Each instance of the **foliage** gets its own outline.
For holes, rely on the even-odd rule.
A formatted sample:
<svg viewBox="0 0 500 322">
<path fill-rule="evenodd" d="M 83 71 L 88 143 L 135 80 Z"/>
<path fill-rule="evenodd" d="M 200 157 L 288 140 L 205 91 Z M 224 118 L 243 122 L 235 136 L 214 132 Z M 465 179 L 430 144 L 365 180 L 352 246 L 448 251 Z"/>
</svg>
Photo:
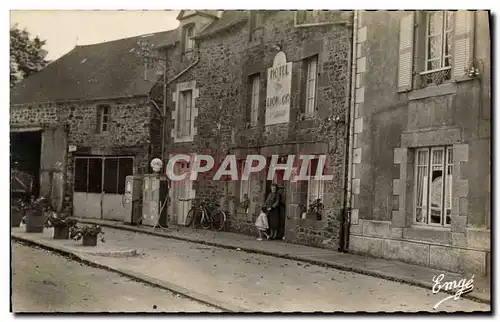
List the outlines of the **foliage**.
<svg viewBox="0 0 500 322">
<path fill-rule="evenodd" d="M 324 208 L 324 206 L 320 199 L 317 199 L 313 201 L 309 204 L 309 212 L 321 214 Z"/>
<path fill-rule="evenodd" d="M 47 52 L 43 47 L 47 41 L 42 40 L 37 36 L 31 40 L 30 33 L 25 29 L 22 30 L 16 25 L 10 28 L 10 79 L 11 87 L 23 79 L 43 69 L 49 62 L 45 59 Z"/>
<path fill-rule="evenodd" d="M 47 212 L 52 210 L 52 208 L 48 199 L 44 197 L 40 197 L 36 199 L 32 195 L 30 202 L 26 203 L 21 200 L 19 201 L 20 203 L 20 209 L 24 210 L 27 215 L 40 216 L 44 215 Z"/>
<path fill-rule="evenodd" d="M 77 222 L 75 218 L 70 218 L 69 216 L 61 215 L 55 212 L 53 212 L 47 219 L 46 223 L 46 227 L 71 227 L 75 226 Z"/>
<path fill-rule="evenodd" d="M 94 225 L 89 226 L 79 227 L 75 225 L 74 226 L 70 228 L 70 238 L 74 239 L 75 240 L 79 240 L 83 238 L 85 236 L 93 236 L 104 235 L 104 233 L 100 225 L 92 224 Z M 101 237 L 101 242 L 105 243 L 104 237 Z"/>
</svg>

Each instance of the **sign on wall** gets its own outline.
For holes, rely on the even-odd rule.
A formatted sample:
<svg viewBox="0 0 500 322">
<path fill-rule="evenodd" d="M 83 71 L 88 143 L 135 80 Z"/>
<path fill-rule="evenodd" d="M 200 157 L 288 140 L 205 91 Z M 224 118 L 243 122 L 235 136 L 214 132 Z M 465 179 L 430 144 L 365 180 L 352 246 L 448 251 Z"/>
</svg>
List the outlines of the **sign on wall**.
<svg viewBox="0 0 500 322">
<path fill-rule="evenodd" d="M 265 125 L 270 125 L 274 124 L 289 123 L 291 95 L 292 71 L 292 62 L 286 62 L 286 55 L 282 52 L 280 52 L 275 56 L 272 68 L 268 68 L 267 81 L 267 88 Z"/>
</svg>

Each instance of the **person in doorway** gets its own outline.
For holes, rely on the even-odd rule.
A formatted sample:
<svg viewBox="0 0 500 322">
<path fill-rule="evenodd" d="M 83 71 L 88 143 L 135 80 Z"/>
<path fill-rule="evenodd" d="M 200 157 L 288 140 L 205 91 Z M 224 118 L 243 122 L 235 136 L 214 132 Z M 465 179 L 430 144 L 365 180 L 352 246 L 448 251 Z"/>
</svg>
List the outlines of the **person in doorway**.
<svg viewBox="0 0 500 322">
<path fill-rule="evenodd" d="M 265 202 L 265 207 L 268 219 L 269 229 L 269 233 L 270 239 L 276 239 L 278 234 L 279 224 L 279 219 L 280 205 L 281 201 L 279 192 L 278 191 L 278 187 L 276 183 L 271 186 L 271 191 L 267 198 Z"/>
</svg>

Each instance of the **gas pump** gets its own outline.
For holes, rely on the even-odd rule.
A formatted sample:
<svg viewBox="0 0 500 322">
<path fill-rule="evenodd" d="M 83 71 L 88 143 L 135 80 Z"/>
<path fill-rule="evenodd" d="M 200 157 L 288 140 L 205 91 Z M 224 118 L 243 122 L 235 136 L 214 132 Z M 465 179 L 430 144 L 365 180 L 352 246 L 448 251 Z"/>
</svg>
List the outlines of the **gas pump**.
<svg viewBox="0 0 500 322">
<path fill-rule="evenodd" d="M 125 192 L 123 196 L 123 206 L 125 209 L 125 214 L 124 223 L 133 225 L 137 225 L 140 221 L 142 216 L 142 207 L 141 203 L 142 195 L 142 183 L 143 179 L 142 176 L 134 175 L 126 176 L 125 185 Z"/>
<path fill-rule="evenodd" d="M 163 227 L 167 227 L 168 223 L 167 216 L 167 208 L 166 204 L 168 196 L 168 184 L 167 177 L 159 173 L 164 163 L 159 159 L 153 159 L 151 165 L 155 173 L 151 174 L 145 174 L 143 184 L 143 196 L 142 219 L 142 224 L 148 226 L 154 227 L 158 226 Z"/>
</svg>

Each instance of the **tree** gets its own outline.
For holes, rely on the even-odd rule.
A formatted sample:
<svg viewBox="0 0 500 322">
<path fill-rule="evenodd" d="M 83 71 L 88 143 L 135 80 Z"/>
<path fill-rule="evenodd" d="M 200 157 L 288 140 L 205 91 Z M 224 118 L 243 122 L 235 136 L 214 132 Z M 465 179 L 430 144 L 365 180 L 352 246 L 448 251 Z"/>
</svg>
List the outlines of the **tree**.
<svg viewBox="0 0 500 322">
<path fill-rule="evenodd" d="M 16 25 L 10 28 L 10 86 L 13 86 L 24 78 L 29 76 L 43 69 L 48 63 L 48 62 L 45 58 L 48 52 L 42 48 L 46 42 L 45 40 L 41 40 L 38 36 L 33 39 L 30 38 L 30 33 L 25 29 L 22 30 Z"/>
</svg>

